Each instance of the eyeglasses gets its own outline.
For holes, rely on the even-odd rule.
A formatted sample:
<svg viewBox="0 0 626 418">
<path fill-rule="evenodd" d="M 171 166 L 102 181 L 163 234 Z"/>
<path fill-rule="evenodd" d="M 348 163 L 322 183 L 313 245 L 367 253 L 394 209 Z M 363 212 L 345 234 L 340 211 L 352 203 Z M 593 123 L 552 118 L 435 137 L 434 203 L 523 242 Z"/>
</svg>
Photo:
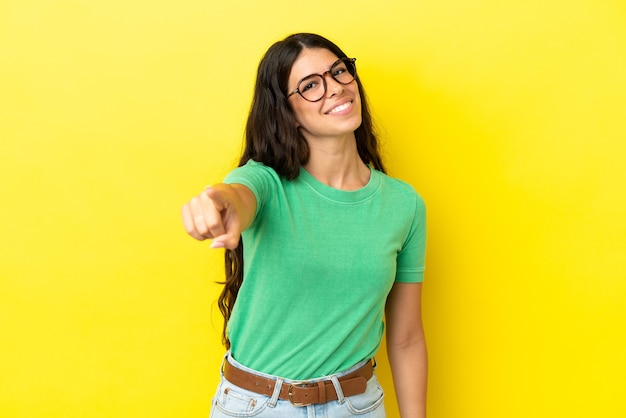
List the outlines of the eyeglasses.
<svg viewBox="0 0 626 418">
<path fill-rule="evenodd" d="M 356 68 L 354 63 L 357 58 L 340 58 L 332 65 L 330 69 L 322 74 L 312 74 L 302 79 L 298 84 L 296 89 L 290 92 L 287 96 L 288 98 L 297 93 L 306 100 L 312 102 L 316 102 L 322 99 L 326 93 L 327 87 L 325 77 L 327 73 L 336 81 L 341 84 L 346 85 L 354 81 L 356 73 Z"/>
</svg>

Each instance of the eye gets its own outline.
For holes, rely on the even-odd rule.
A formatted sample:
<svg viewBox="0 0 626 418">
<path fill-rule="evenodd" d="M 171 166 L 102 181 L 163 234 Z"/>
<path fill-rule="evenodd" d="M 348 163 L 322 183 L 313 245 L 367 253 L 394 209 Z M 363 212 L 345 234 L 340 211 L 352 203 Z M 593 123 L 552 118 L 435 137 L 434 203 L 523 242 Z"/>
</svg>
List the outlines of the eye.
<svg viewBox="0 0 626 418">
<path fill-rule="evenodd" d="M 346 72 L 347 70 L 347 69 L 344 63 L 340 64 L 337 67 L 333 68 L 332 76 L 338 76 Z"/>
<path fill-rule="evenodd" d="M 308 83 L 301 84 L 300 91 L 305 92 L 316 87 L 317 83 L 313 82 L 308 82 Z"/>
<path fill-rule="evenodd" d="M 313 78 L 309 78 L 302 81 L 299 87 L 299 91 L 303 93 L 307 91 L 319 88 L 320 84 L 320 80 L 316 77 L 311 77 Z"/>
</svg>

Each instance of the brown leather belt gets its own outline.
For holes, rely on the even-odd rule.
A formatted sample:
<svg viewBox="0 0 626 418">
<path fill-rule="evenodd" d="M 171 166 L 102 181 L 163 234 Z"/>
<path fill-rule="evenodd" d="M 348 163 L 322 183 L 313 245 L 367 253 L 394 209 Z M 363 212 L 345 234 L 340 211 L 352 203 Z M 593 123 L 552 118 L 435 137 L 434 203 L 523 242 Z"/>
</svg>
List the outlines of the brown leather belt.
<svg viewBox="0 0 626 418">
<path fill-rule="evenodd" d="M 279 395 L 279 399 L 286 400 L 297 406 L 304 406 L 314 404 L 320 404 L 339 399 L 331 379 L 312 383 L 301 382 L 297 383 L 289 383 L 283 382 Z M 276 379 L 263 377 L 237 368 L 225 360 L 223 368 L 224 377 L 230 382 L 244 389 L 271 397 L 275 390 Z M 373 366 L 371 360 L 360 368 L 348 374 L 338 378 L 344 397 L 365 393 L 368 380 L 373 376 Z"/>
</svg>

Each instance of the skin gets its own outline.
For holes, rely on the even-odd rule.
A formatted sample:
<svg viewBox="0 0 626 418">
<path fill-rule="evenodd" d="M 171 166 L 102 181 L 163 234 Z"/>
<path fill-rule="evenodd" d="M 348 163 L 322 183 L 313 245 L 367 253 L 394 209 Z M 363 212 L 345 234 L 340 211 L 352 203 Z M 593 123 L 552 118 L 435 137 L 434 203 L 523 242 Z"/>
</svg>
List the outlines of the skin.
<svg viewBox="0 0 626 418">
<path fill-rule="evenodd" d="M 370 172 L 358 155 L 354 131 L 361 125 L 361 103 L 357 83 L 354 81 L 346 85 L 337 82 L 329 75 L 325 75 L 327 90 L 324 98 L 317 102 L 308 102 L 297 94 L 290 97 L 290 102 L 300 131 L 306 140 L 311 151 L 311 155 L 305 169 L 323 183 L 341 190 L 356 190 L 366 185 L 369 180 Z M 329 70 L 338 57 L 326 49 L 304 49 L 293 64 L 288 84 L 289 91 L 295 89 L 302 78 L 314 73 L 321 74 Z M 332 112 L 332 110 L 345 105 L 349 107 L 339 112 Z"/>
<path fill-rule="evenodd" d="M 369 182 L 370 172 L 358 155 L 354 131 L 361 123 L 361 103 L 356 81 L 343 86 L 326 74 L 327 91 L 323 99 L 317 102 L 307 102 L 298 93 L 289 98 L 298 126 L 310 148 L 310 160 L 304 168 L 320 182 L 341 190 L 355 190 L 363 187 Z M 421 316 L 421 284 L 395 283 L 389 295 L 386 303 L 387 349 L 392 371 L 400 413 L 402 418 L 424 418 L 426 414 L 427 355 Z M 217 184 L 206 189 L 183 206 L 182 217 L 186 231 L 197 240 L 213 239 L 212 248 L 236 249 L 242 232 L 251 224 L 256 210 L 256 199 L 251 190 L 242 185 Z M 311 74 L 324 74 L 338 58 L 331 51 L 317 49 L 304 49 L 293 64 L 288 84 L 289 91 L 293 91 L 301 79 Z M 348 104 L 341 112 L 331 112 L 336 108 Z"/>
<path fill-rule="evenodd" d="M 393 378 L 400 414 L 404 418 L 426 418 L 427 358 L 427 351 L 422 323 L 421 304 L 422 283 L 395 283 L 388 297 L 386 307 L 386 324 L 387 350 Z"/>
</svg>

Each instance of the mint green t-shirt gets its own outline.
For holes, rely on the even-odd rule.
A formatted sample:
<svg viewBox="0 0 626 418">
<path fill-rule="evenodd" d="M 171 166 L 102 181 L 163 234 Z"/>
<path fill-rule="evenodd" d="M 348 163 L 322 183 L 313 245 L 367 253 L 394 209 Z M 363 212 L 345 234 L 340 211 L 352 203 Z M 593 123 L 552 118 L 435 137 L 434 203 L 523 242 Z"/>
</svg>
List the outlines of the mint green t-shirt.
<svg viewBox="0 0 626 418">
<path fill-rule="evenodd" d="M 379 347 L 384 330 L 383 315 L 387 296 L 394 282 L 418 283 L 423 281 L 426 238 L 425 208 L 423 200 L 408 184 L 372 169 L 370 180 L 366 186 L 355 191 L 343 191 L 324 185 L 303 169 L 295 180 L 288 180 L 281 177 L 272 169 L 252 160 L 228 174 L 224 182 L 243 184 L 251 189 L 257 200 L 257 210 L 252 224 L 242 235 L 244 246 L 244 278 L 228 326 L 232 355 L 238 362 L 257 371 L 296 380 L 311 379 L 345 370 L 362 360 L 372 357 Z"/>
</svg>

